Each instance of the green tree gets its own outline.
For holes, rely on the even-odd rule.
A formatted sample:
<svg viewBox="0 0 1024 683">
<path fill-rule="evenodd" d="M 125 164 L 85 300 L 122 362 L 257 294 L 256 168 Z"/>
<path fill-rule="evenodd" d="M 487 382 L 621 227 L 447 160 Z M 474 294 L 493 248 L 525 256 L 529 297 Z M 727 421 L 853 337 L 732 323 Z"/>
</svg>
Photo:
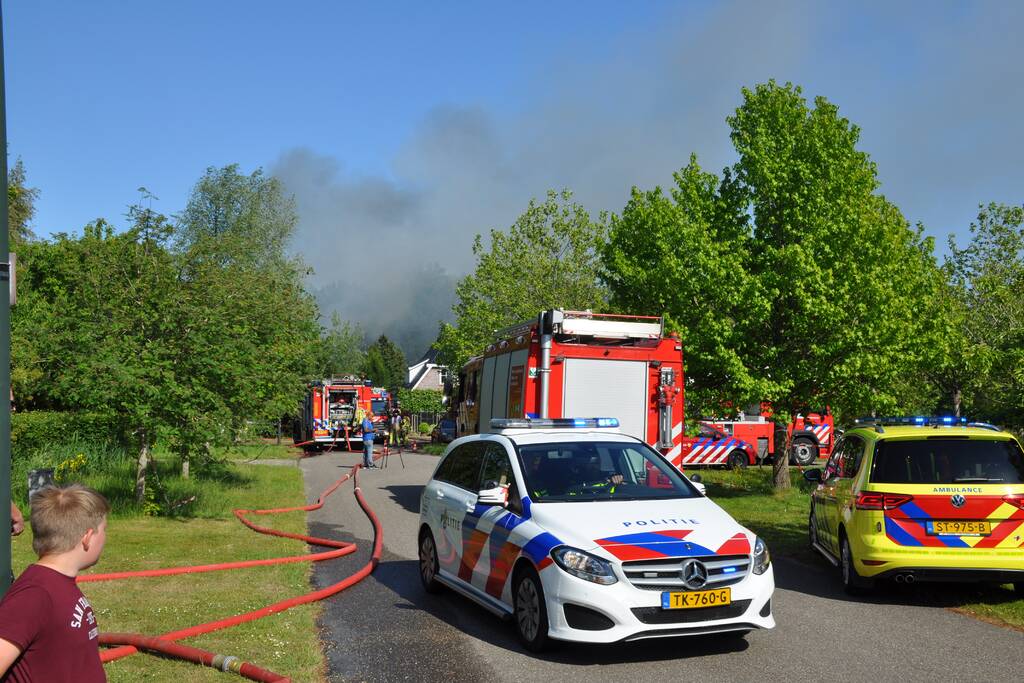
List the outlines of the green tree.
<svg viewBox="0 0 1024 683">
<path fill-rule="evenodd" d="M 222 258 L 244 259 L 248 263 L 260 266 L 273 265 L 285 258 L 286 243 L 294 231 L 297 220 L 293 198 L 284 195 L 283 188 L 278 179 L 265 176 L 260 168 L 248 175 L 241 173 L 236 163 L 219 168 L 210 167 L 195 185 L 186 207 L 177 217 L 177 244 L 182 249 L 208 238 L 222 248 Z"/>
<path fill-rule="evenodd" d="M 35 203 L 39 193 L 38 188 L 27 187 L 27 180 L 23 162 L 19 157 L 8 171 L 8 212 L 9 244 L 12 251 L 19 251 L 22 245 L 35 237 L 29 225 L 35 214 Z"/>
<path fill-rule="evenodd" d="M 383 334 L 367 350 L 365 367 L 366 377 L 372 381 L 375 386 L 382 386 L 390 390 L 396 390 L 405 384 L 408 371 L 404 355 L 400 349 Z"/>
<path fill-rule="evenodd" d="M 325 377 L 345 375 L 359 375 L 364 373 L 366 362 L 366 353 L 362 348 L 364 341 L 364 333 L 359 325 L 342 320 L 335 312 L 331 317 L 331 326 L 322 332 L 316 352 L 316 375 Z"/>
<path fill-rule="evenodd" d="M 621 216 L 613 216 L 608 241 L 603 250 L 603 278 L 611 291 L 610 309 L 644 315 L 665 314 L 667 328 L 679 332 L 683 340 L 688 384 L 686 399 L 688 412 L 693 416 L 720 414 L 724 406 L 739 399 L 752 400 L 768 391 L 761 377 L 747 366 L 742 353 L 744 328 L 736 322 L 756 316 L 755 282 L 750 271 L 750 236 L 739 201 L 724 193 L 716 175 L 702 171 L 694 155 L 687 166 L 674 175 L 675 185 L 668 196 L 659 188 L 645 192 L 634 188 Z"/>
<path fill-rule="evenodd" d="M 739 160 L 719 179 L 698 169 L 695 160 L 677 176 L 671 203 L 658 192 L 635 193 L 622 218 L 616 221 L 605 260 L 613 300 L 634 307 L 659 305 L 683 330 L 695 381 L 709 383 L 703 390 L 705 407 L 728 396 L 737 406 L 755 400 L 771 400 L 777 418 L 787 422 L 794 413 L 829 403 L 846 415 L 887 410 L 923 400 L 923 392 L 901 378 L 920 362 L 929 341 L 914 304 L 927 294 L 935 269 L 931 246 L 878 191 L 875 164 L 857 146 L 860 130 L 838 114 L 838 107 L 819 96 L 810 107 L 798 87 L 771 82 L 743 90 L 743 103 L 728 120 Z M 775 481 L 778 488 L 790 486 L 785 457 L 776 458 Z M 664 276 L 660 282 L 639 272 L 645 267 Z M 650 291 L 639 296 L 629 291 L 641 285 Z"/>
<path fill-rule="evenodd" d="M 490 230 L 490 247 L 486 249 L 479 233 L 473 242 L 476 269 L 456 285 L 455 324 L 443 323 L 435 347 L 439 350 L 439 362 L 458 369 L 472 355 L 481 353 L 497 329 L 536 317 L 540 311 L 550 308 L 578 310 L 599 308 L 604 305 L 607 293 L 598 278 L 600 246 L 607 231 L 603 219 L 595 223 L 581 205 L 573 202 L 571 193 L 566 190 L 559 193 L 550 190 L 544 202 L 531 201 L 526 210 L 507 231 Z"/>
<path fill-rule="evenodd" d="M 974 390 L 969 402 L 973 415 L 1019 427 L 1024 426 L 1024 284 L 1024 208 L 993 203 L 979 208 L 978 220 L 970 226 L 971 242 L 961 249 L 950 235 L 949 286 L 957 296 L 960 328 L 956 331 L 964 341 L 953 348 L 949 364 L 974 378 Z"/>
</svg>

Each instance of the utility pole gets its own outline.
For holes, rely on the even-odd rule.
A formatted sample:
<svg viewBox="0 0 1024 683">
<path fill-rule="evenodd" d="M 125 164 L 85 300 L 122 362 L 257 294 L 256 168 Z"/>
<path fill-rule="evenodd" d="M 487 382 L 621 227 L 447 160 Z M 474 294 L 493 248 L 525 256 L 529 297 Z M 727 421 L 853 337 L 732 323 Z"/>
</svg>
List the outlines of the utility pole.
<svg viewBox="0 0 1024 683">
<path fill-rule="evenodd" d="M 5 78 L 3 39 L 2 5 L 0 6 L 0 153 L 0 188 L 2 188 L 3 206 L 0 212 L 0 259 L 4 262 L 0 267 L 0 335 L 0 398 L 8 396 L 0 412 L 0 523 L 0 532 L 3 536 L 0 553 L 0 595 L 5 594 L 10 585 L 12 571 L 10 530 L 11 526 L 10 507 L 11 492 L 10 393 L 10 290 L 12 278 L 12 265 L 9 254 L 8 192 Z"/>
</svg>

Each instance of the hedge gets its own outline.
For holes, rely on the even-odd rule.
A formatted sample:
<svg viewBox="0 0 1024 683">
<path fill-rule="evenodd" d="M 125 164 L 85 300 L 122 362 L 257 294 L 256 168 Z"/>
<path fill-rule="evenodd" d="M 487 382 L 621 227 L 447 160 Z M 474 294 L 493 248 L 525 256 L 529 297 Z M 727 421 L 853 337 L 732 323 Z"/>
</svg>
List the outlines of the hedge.
<svg viewBox="0 0 1024 683">
<path fill-rule="evenodd" d="M 112 444 L 123 445 L 126 441 L 122 426 L 115 416 L 94 413 L 50 411 L 31 411 L 11 413 L 11 437 L 12 459 L 26 456 L 39 449 L 53 445 L 57 442 L 73 439 L 100 444 Z"/>
</svg>

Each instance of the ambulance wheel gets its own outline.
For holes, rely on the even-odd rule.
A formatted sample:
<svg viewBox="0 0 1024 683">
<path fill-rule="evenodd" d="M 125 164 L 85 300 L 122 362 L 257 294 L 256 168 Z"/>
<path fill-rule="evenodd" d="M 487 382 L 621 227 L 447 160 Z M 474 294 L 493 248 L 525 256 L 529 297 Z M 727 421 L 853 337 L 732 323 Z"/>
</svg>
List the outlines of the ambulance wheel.
<svg viewBox="0 0 1024 683">
<path fill-rule="evenodd" d="M 749 461 L 747 455 L 744 451 L 736 450 L 730 454 L 728 461 L 728 468 L 733 469 L 740 469 L 748 467 Z"/>
<path fill-rule="evenodd" d="M 842 581 L 844 590 L 847 594 L 856 596 L 861 595 L 873 586 L 873 580 L 862 577 L 857 573 L 851 549 L 848 541 L 845 532 L 841 532 L 840 545 L 840 568 Z"/>
<path fill-rule="evenodd" d="M 542 584 L 538 573 L 530 566 L 524 565 L 517 571 L 513 588 L 514 606 L 514 618 L 517 635 L 521 643 L 531 652 L 541 652 L 547 648 L 549 642 L 548 635 L 548 621 Z"/>
<path fill-rule="evenodd" d="M 420 533 L 419 554 L 419 564 L 421 581 L 426 592 L 435 594 L 441 591 L 442 587 L 436 578 L 439 570 L 439 563 L 434 540 L 429 529 L 425 528 Z"/>
<path fill-rule="evenodd" d="M 792 443 L 790 455 L 790 459 L 793 464 L 800 466 L 808 466 L 814 463 L 818 457 L 818 447 L 812 440 L 805 438 L 796 438 Z"/>
</svg>

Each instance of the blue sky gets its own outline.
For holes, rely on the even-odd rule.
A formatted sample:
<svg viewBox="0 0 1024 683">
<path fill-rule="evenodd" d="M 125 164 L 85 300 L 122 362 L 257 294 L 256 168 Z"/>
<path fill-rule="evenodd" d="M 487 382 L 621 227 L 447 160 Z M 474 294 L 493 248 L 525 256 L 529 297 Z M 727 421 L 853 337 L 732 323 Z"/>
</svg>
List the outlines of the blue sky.
<svg viewBox="0 0 1024 683">
<path fill-rule="evenodd" d="M 246 172 L 260 166 L 280 177 L 295 196 L 301 218 L 294 246 L 315 269 L 314 286 L 355 279 L 375 280 L 372 291 L 380 296 L 379 262 L 339 272 L 337 256 L 369 243 L 396 264 L 435 264 L 456 277 L 470 269 L 472 235 L 508 226 L 532 198 L 565 186 L 591 211 L 622 209 L 631 186 L 666 185 L 694 151 L 705 168 L 717 171 L 734 160 L 725 119 L 740 102 L 740 89 L 773 78 L 802 85 L 807 96 L 824 95 L 862 129 L 861 145 L 877 164 L 883 192 L 944 247 L 947 233 L 964 234 L 980 203 L 1024 201 L 1024 41 L 1018 40 L 1024 2 L 641 2 L 395 3 L 211 1 L 141 2 L 54 2 L 17 0 L 4 4 L 9 152 L 24 159 L 30 183 L 41 190 L 35 229 L 41 235 L 75 230 L 99 215 L 120 223 L 141 185 L 161 199 L 153 207 L 170 214 L 182 208 L 192 185 L 206 167 L 238 162 Z M 387 296 L 397 300 L 415 282 L 393 272 Z"/>
</svg>

